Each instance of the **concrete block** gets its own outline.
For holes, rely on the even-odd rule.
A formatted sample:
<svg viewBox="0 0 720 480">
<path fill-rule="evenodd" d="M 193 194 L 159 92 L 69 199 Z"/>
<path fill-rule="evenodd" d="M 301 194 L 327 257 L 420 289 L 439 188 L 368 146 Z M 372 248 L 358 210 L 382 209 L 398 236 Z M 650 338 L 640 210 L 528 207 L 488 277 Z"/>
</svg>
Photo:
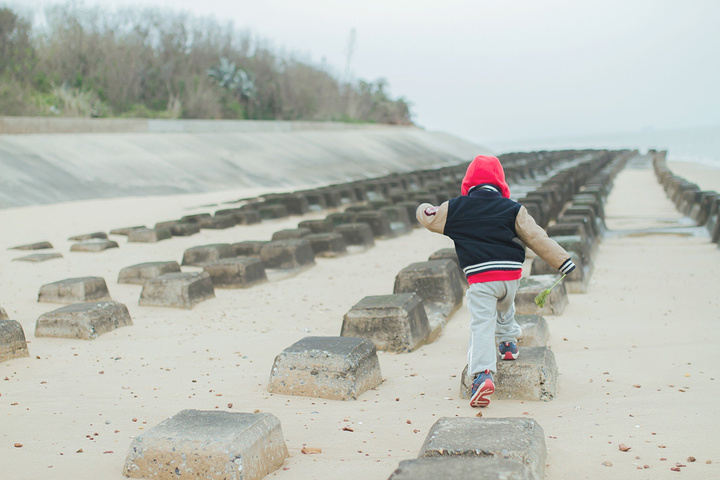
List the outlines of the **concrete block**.
<svg viewBox="0 0 720 480">
<path fill-rule="evenodd" d="M 128 242 L 147 243 L 153 243 L 172 238 L 171 230 L 167 229 L 150 229 L 144 228 L 142 229 L 137 229 L 133 230 L 128 233 Z"/>
<path fill-rule="evenodd" d="M 129 326 L 133 325 L 128 309 L 124 304 L 112 301 L 104 302 L 79 303 L 66 306 L 41 315 L 36 322 L 35 337 L 54 337 L 91 340 L 102 334 L 123 326 Z"/>
<path fill-rule="evenodd" d="M 260 257 L 266 268 L 279 269 L 292 269 L 314 264 L 314 253 L 311 245 L 307 240 L 303 239 L 291 240 L 272 241 L 264 245 L 260 252 Z"/>
<path fill-rule="evenodd" d="M 272 241 L 284 240 L 291 239 L 299 239 L 304 238 L 313 233 L 312 231 L 306 228 L 298 228 L 296 229 L 286 229 L 278 231 L 273 233 L 272 237 Z"/>
<path fill-rule="evenodd" d="M 315 257 L 323 257 L 330 258 L 340 256 L 346 254 L 347 250 L 344 238 L 340 233 L 319 233 L 310 235 L 305 238 L 311 245 Z"/>
<path fill-rule="evenodd" d="M 553 283 L 560 278 L 560 275 L 536 275 L 528 277 L 522 278 L 517 291 L 515 300 L 516 314 L 525 314 L 558 315 L 562 314 L 568 303 L 567 291 L 563 282 L 558 283 L 552 290 L 546 301 L 545 305 L 541 308 L 535 304 L 534 298 L 544 290 L 550 288 Z"/>
<path fill-rule="evenodd" d="M 39 242 L 12 247 L 9 249 L 22 250 L 33 250 L 50 249 L 54 248 L 50 242 L 46 241 L 41 241 L 43 242 Z"/>
<path fill-rule="evenodd" d="M 337 232 L 337 226 L 350 223 L 357 223 L 357 213 L 349 212 L 338 212 L 327 215 L 326 219 L 331 222 L 332 222 L 335 227 Z"/>
<path fill-rule="evenodd" d="M 204 266 L 204 271 L 210 275 L 214 287 L 223 288 L 247 288 L 267 281 L 264 265 L 259 257 L 234 257 L 215 261 Z"/>
<path fill-rule="evenodd" d="M 335 232 L 335 226 L 332 221 L 327 219 L 313 220 L 308 220 L 302 221 L 298 224 L 298 228 L 310 229 L 313 234 L 327 233 L 331 233 Z"/>
<path fill-rule="evenodd" d="M 328 206 L 323 193 L 318 189 L 315 190 L 306 190 L 295 192 L 293 193 L 297 194 L 302 195 L 307 199 L 308 207 L 308 211 L 322 211 L 328 208 Z"/>
<path fill-rule="evenodd" d="M 550 237 L 568 252 L 575 252 L 579 254 L 584 266 L 588 265 L 592 265 L 594 256 L 596 252 L 596 244 L 591 243 L 590 240 L 581 236 L 576 235 L 574 236 L 556 236 Z"/>
<path fill-rule="evenodd" d="M 208 220 L 205 220 L 200 223 L 200 227 L 204 229 L 225 229 L 233 227 L 238 223 L 233 215 L 217 215 L 212 217 Z"/>
<path fill-rule="evenodd" d="M 134 284 L 143 285 L 149 279 L 154 278 L 167 273 L 173 273 L 181 271 L 180 267 L 176 261 L 161 261 L 159 262 L 147 262 L 123 268 L 119 273 L 117 282 L 121 284 Z"/>
<path fill-rule="evenodd" d="M 531 470 L 534 480 L 543 480 L 547 454 L 544 431 L 533 418 L 488 418 L 466 417 L 442 417 L 432 426 L 419 453 L 419 458 L 438 457 L 491 457 L 513 461 L 525 465 Z"/>
<path fill-rule="evenodd" d="M 103 232 L 93 232 L 95 233 L 84 234 L 71 237 L 68 238 L 69 241 L 76 241 L 80 242 L 88 240 L 97 239 L 108 239 L 107 234 Z"/>
<path fill-rule="evenodd" d="M 569 253 L 572 260 L 576 267 L 570 274 L 568 274 L 562 282 L 565 286 L 568 293 L 585 293 L 593 270 L 591 265 L 584 265 L 581 257 L 578 253 L 570 251 Z M 530 276 L 541 275 L 555 275 L 559 272 L 546 263 L 539 257 L 535 257 L 532 262 Z"/>
<path fill-rule="evenodd" d="M 421 226 L 420 225 L 416 217 L 415 213 L 417 208 L 421 202 L 411 201 L 403 201 L 395 204 L 396 208 L 397 207 L 405 208 L 409 222 L 413 228 L 417 228 Z M 434 203 L 433 205 L 438 205 Z"/>
<path fill-rule="evenodd" d="M 328 208 L 333 208 L 341 206 L 343 202 L 341 193 L 339 189 L 333 188 L 324 188 L 319 190 L 323 196 L 325 203 Z"/>
<path fill-rule="evenodd" d="M 309 211 L 309 204 L 307 199 L 304 195 L 298 194 L 291 194 L 286 193 L 282 194 L 274 194 L 266 195 L 262 197 L 268 205 L 278 204 L 284 206 L 288 214 L 293 215 L 303 215 Z"/>
<path fill-rule="evenodd" d="M 91 302 L 112 301 L 105 280 L 101 277 L 78 277 L 59 281 L 44 285 L 40 288 L 38 296 L 38 302 L 69 304 L 87 302 Z"/>
<path fill-rule="evenodd" d="M 487 479 L 514 480 L 541 480 L 534 475 L 529 467 L 519 462 L 498 457 L 490 457 L 478 456 L 476 457 L 432 457 L 401 461 L 398 467 L 390 476 L 388 480 L 435 480 L 439 479 L 448 480 Z"/>
<path fill-rule="evenodd" d="M 431 324 L 438 323 L 444 324 L 462 305 L 464 292 L 464 282 L 456 263 L 451 260 L 430 260 L 432 261 L 414 263 L 406 267 L 396 275 L 393 293 L 407 293 L 414 292 L 420 297 Z"/>
<path fill-rule="evenodd" d="M 515 318 L 522 330 L 522 334 L 518 339 L 518 347 L 542 347 L 546 346 L 549 338 L 549 328 L 546 320 L 540 315 L 534 314 L 536 315 L 515 315 Z"/>
<path fill-rule="evenodd" d="M 357 213 L 357 222 L 366 223 L 370 226 L 375 238 L 390 238 L 396 235 L 391 228 L 390 221 L 387 214 L 381 211 L 368 210 L 366 211 L 361 211 Z"/>
<path fill-rule="evenodd" d="M 0 315 L 0 363 L 11 359 L 25 357 L 29 356 L 25 335 L 21 325 L 17 321 L 4 319 Z"/>
<path fill-rule="evenodd" d="M 400 235 L 409 233 L 412 229 L 412 225 L 406 208 L 395 206 L 386 206 L 386 207 L 379 209 L 387 215 L 390 222 L 390 227 L 395 235 Z M 412 217 L 415 218 L 414 212 Z"/>
<path fill-rule="evenodd" d="M 281 467 L 285 459 L 289 456 L 279 420 L 274 415 L 267 413 L 249 413 L 217 411 L 183 410 L 133 439 L 123 469 L 123 476 L 134 478 L 150 478 L 162 480 L 175 480 L 179 478 L 229 480 L 259 480 Z"/>
<path fill-rule="evenodd" d="M 182 222 L 178 220 L 169 221 L 159 222 L 155 224 L 155 229 L 169 229 L 173 237 L 174 236 L 188 236 L 193 235 L 200 232 L 200 224 L 196 222 Z"/>
<path fill-rule="evenodd" d="M 242 212 L 238 212 L 233 215 L 238 225 L 247 225 L 256 224 L 261 222 L 261 218 L 259 212 L 256 210 L 243 210 Z"/>
<path fill-rule="evenodd" d="M 286 349 L 275 358 L 270 377 L 269 392 L 280 394 L 316 397 L 337 400 L 354 400 L 366 390 L 377 387 L 383 381 L 375 345 L 367 339 L 342 337 L 305 337 Z"/>
<path fill-rule="evenodd" d="M 118 248 L 119 246 L 117 242 L 109 240 L 97 239 L 91 239 L 93 240 L 88 240 L 75 244 L 71 245 L 70 251 L 83 252 L 100 252 L 109 249 L 114 248 Z"/>
<path fill-rule="evenodd" d="M 208 263 L 222 259 L 236 256 L 235 249 L 232 245 L 224 243 L 222 244 L 212 244 L 193 247 L 185 250 L 183 256 L 182 265 L 201 266 L 206 263 Z"/>
<path fill-rule="evenodd" d="M 117 235 L 128 236 L 130 232 L 134 230 L 144 229 L 146 228 L 144 225 L 142 226 L 126 227 L 114 229 L 109 232 L 109 233 L 113 235 Z"/>
<path fill-rule="evenodd" d="M 287 209 L 284 205 L 278 204 L 273 205 L 263 205 L 258 208 L 258 212 L 261 218 L 261 219 L 265 220 L 283 218 L 287 217 L 289 215 Z"/>
<path fill-rule="evenodd" d="M 37 263 L 58 258 L 63 258 L 63 255 L 59 253 L 46 253 L 42 254 L 33 254 L 13 259 L 13 261 L 21 261 Z"/>
<path fill-rule="evenodd" d="M 369 247 L 375 245 L 374 237 L 370 226 L 366 223 L 348 223 L 335 226 L 335 231 L 343 237 L 346 245 L 351 246 L 358 246 Z"/>
<path fill-rule="evenodd" d="M 169 273 L 147 280 L 143 286 L 139 302 L 140 306 L 158 306 L 191 309 L 198 303 L 215 297 L 212 281 L 208 273 L 204 272 L 194 272 L 192 273 Z"/>
<path fill-rule="evenodd" d="M 548 347 L 525 347 L 520 349 L 518 358 L 513 361 L 507 361 L 499 360 L 497 364 L 497 372 L 494 376 L 495 390 L 493 397 L 499 399 L 506 399 L 544 401 L 549 401 L 555 398 L 558 372 L 557 366 L 553 352 Z M 467 375 L 467 365 L 461 375 L 461 388 L 460 392 L 461 398 L 470 399 L 472 379 Z"/>
<path fill-rule="evenodd" d="M 259 257 L 263 246 L 264 246 L 271 242 L 265 241 L 243 241 L 232 245 L 236 255 L 239 256 L 254 256 Z"/>
<path fill-rule="evenodd" d="M 378 350 L 383 350 L 397 352 L 409 352 L 434 339 L 437 334 L 436 329 L 431 327 L 419 296 L 413 293 L 403 293 L 390 295 L 367 296 L 355 305 L 344 315 L 341 333 L 342 337 L 360 337 L 372 340 Z M 431 331 L 434 335 L 431 339 Z"/>
<path fill-rule="evenodd" d="M 198 224 L 212 220 L 212 216 L 208 213 L 202 213 L 200 214 L 196 214 L 188 215 L 181 217 L 180 222 L 183 223 L 198 223 Z"/>
<path fill-rule="evenodd" d="M 562 223 L 557 223 L 547 228 L 547 232 L 548 236 L 580 236 L 586 239 L 595 239 L 589 228 L 586 228 L 585 224 L 581 222 L 564 222 Z"/>
</svg>

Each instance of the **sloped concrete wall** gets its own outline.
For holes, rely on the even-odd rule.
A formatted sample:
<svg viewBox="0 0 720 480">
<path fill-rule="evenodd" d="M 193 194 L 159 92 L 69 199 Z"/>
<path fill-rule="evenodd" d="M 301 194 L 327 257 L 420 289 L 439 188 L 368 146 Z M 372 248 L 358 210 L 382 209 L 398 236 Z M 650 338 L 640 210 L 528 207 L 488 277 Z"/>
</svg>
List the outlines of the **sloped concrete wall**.
<svg viewBox="0 0 720 480">
<path fill-rule="evenodd" d="M 103 127 L 94 127 L 94 121 L 79 121 L 72 129 L 83 131 L 94 128 L 116 129 L 116 133 L 32 133 L 0 135 L 0 208 L 99 198 L 208 192 L 249 187 L 292 188 L 296 186 L 318 185 L 384 175 L 390 173 L 437 167 L 467 161 L 479 153 L 487 153 L 487 149 L 441 132 L 430 132 L 414 127 L 369 126 L 300 122 L 229 122 L 137 121 L 109 123 Z M 25 122 L 25 131 L 48 131 L 50 123 L 44 120 L 35 126 Z M 6 118 L 0 124 L 8 132 Z M 71 129 L 66 125 L 54 130 Z"/>
</svg>

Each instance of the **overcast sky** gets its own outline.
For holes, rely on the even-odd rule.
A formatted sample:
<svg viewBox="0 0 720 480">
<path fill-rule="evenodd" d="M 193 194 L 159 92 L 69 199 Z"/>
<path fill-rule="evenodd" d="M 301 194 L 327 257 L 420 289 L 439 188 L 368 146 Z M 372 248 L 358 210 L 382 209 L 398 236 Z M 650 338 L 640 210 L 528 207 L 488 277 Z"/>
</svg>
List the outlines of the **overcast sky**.
<svg viewBox="0 0 720 480">
<path fill-rule="evenodd" d="M 238 27 L 270 40 L 277 47 L 320 63 L 324 59 L 338 76 L 345 71 L 349 33 L 355 28 L 356 38 L 350 69 L 354 77 L 372 80 L 383 77 L 389 81 L 392 95 L 405 97 L 412 102 L 416 123 L 430 130 L 442 130 L 481 144 L 501 141 L 720 125 L 720 0 L 334 0 L 85 0 L 83 5 L 97 5 L 111 10 L 119 6 L 157 6 L 215 18 L 221 22 L 231 21 Z M 56 2 L 49 0 L 10 0 L 25 6 L 39 6 Z"/>
</svg>

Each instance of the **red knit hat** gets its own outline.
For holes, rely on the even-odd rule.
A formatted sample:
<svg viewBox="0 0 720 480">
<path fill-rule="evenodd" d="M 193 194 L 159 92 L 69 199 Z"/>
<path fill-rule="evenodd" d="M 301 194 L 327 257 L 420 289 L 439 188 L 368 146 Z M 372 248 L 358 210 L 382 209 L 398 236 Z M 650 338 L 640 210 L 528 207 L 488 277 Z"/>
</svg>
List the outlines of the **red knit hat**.
<svg viewBox="0 0 720 480">
<path fill-rule="evenodd" d="M 476 185 L 491 184 L 499 189 L 503 197 L 510 198 L 510 191 L 506 182 L 503 168 L 497 157 L 490 156 L 478 155 L 469 165 L 462 183 L 461 190 L 461 195 L 467 195 L 469 190 Z"/>
</svg>

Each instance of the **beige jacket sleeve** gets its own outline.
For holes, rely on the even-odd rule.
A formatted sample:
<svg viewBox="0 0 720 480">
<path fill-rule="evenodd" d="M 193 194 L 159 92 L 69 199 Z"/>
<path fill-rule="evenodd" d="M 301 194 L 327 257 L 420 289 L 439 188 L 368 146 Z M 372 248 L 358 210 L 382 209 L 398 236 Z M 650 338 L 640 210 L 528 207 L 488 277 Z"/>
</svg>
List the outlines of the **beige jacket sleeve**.
<svg viewBox="0 0 720 480">
<path fill-rule="evenodd" d="M 439 206 L 434 206 L 429 203 L 424 203 L 419 206 L 416 211 L 416 217 L 420 224 L 427 229 L 433 232 L 443 234 L 447 218 L 449 202 L 446 201 Z"/>
<path fill-rule="evenodd" d="M 565 274 L 570 273 L 575 267 L 568 252 L 548 236 L 546 232 L 537 224 L 524 206 L 522 206 L 516 218 L 516 232 L 520 240 L 543 260 L 552 267 Z"/>
</svg>

